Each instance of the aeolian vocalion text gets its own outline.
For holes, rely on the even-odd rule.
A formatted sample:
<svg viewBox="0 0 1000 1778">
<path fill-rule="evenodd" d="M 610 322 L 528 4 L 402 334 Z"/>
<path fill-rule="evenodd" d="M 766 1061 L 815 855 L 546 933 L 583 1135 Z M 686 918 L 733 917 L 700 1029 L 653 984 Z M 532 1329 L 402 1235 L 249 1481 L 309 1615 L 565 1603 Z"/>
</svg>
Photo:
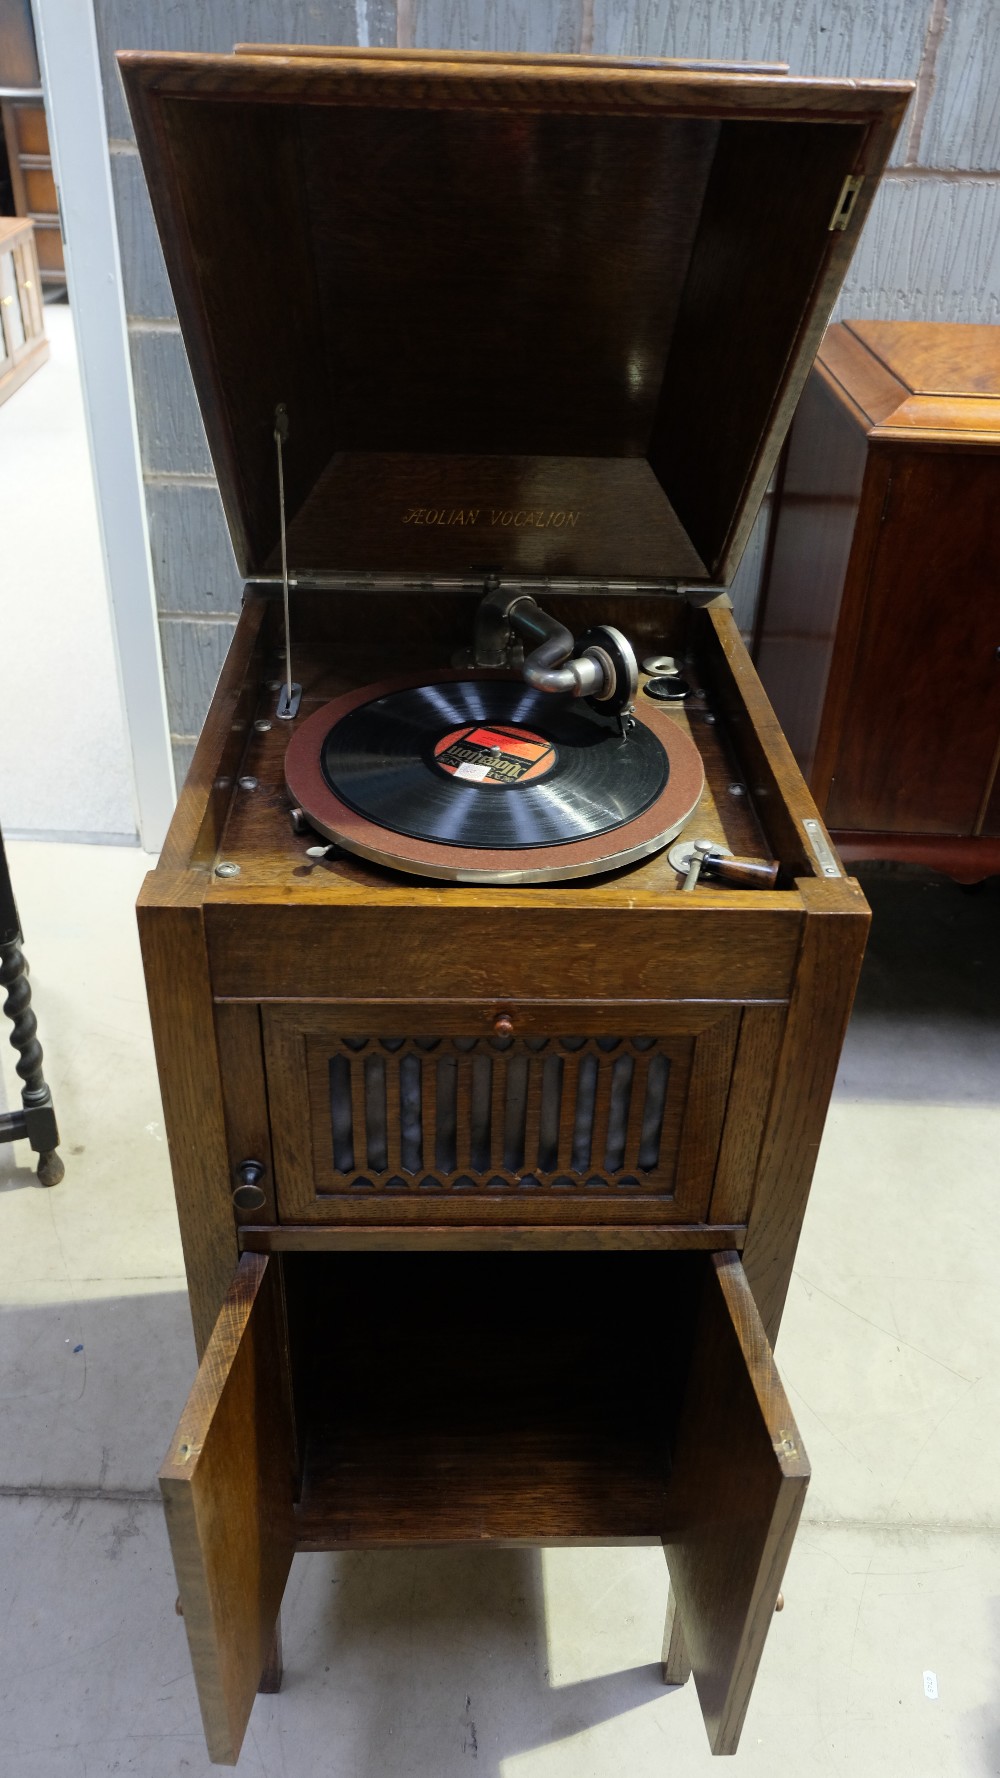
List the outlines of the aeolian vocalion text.
<svg viewBox="0 0 1000 1778">
<path fill-rule="evenodd" d="M 404 511 L 402 522 L 409 525 L 446 527 L 455 526 L 501 529 L 562 529 L 575 527 L 581 515 L 580 510 L 521 508 L 456 508 L 411 506 Z"/>
</svg>

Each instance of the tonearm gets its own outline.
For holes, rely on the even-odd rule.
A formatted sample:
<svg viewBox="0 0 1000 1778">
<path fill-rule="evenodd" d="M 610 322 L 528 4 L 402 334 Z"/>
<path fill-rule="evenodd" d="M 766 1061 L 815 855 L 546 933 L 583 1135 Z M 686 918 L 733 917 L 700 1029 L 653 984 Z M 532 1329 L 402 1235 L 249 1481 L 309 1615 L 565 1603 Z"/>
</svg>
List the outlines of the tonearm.
<svg viewBox="0 0 1000 1778">
<path fill-rule="evenodd" d="M 477 610 L 473 650 L 474 664 L 480 667 L 514 667 L 523 650 L 522 676 L 527 684 L 539 691 L 585 698 L 600 712 L 617 719 L 624 737 L 632 725 L 632 708 L 638 685 L 638 668 L 634 651 L 625 636 L 611 625 L 594 626 L 576 641 L 568 628 L 540 607 L 534 598 L 521 590 L 494 586 L 487 591 Z"/>
</svg>

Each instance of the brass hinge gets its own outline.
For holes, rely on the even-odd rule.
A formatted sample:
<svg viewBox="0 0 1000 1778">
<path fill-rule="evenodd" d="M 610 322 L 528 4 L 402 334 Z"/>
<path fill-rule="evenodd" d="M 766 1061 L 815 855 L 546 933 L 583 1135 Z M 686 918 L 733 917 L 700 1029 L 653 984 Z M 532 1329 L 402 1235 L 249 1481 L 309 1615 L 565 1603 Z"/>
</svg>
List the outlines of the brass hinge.
<svg viewBox="0 0 1000 1778">
<path fill-rule="evenodd" d="M 829 226 L 829 231 L 844 231 L 847 227 L 854 209 L 857 197 L 864 182 L 864 176 L 858 175 L 845 178 L 838 197 Z"/>
</svg>

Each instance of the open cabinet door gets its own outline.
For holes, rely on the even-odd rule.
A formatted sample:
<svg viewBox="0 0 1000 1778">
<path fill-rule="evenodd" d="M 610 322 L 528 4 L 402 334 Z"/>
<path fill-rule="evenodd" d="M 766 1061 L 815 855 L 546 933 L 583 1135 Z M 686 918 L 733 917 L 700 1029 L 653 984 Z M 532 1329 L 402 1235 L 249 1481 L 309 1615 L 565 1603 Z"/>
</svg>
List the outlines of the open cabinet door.
<svg viewBox="0 0 1000 1778">
<path fill-rule="evenodd" d="M 677 1436 L 671 1491 L 677 1507 L 677 1529 L 664 1545 L 680 1625 L 714 1754 L 735 1753 L 808 1482 L 809 1466 L 738 1254 L 727 1252 L 713 1255 L 706 1276 L 688 1385 Z"/>
<path fill-rule="evenodd" d="M 293 1553 L 294 1437 L 278 1262 L 259 1254 L 242 1257 L 212 1334 L 160 1476 L 170 1539 L 209 1753 L 214 1763 L 235 1764 L 268 1654 Z"/>
</svg>

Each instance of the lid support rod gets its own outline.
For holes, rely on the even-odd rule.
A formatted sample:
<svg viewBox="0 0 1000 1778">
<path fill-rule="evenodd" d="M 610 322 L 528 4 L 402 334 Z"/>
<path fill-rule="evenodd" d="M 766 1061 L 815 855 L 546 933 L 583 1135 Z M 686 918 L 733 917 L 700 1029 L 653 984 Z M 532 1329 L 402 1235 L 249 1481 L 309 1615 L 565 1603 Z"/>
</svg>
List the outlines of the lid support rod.
<svg viewBox="0 0 1000 1778">
<path fill-rule="evenodd" d="M 283 446 L 288 437 L 289 429 L 287 409 L 284 403 L 279 403 L 275 410 L 274 434 L 276 445 L 280 527 L 281 569 L 282 574 L 286 676 L 279 696 L 276 713 L 279 718 L 290 721 L 297 715 L 301 698 L 301 685 L 293 683 L 290 634 L 290 610 L 283 463 Z"/>
</svg>

